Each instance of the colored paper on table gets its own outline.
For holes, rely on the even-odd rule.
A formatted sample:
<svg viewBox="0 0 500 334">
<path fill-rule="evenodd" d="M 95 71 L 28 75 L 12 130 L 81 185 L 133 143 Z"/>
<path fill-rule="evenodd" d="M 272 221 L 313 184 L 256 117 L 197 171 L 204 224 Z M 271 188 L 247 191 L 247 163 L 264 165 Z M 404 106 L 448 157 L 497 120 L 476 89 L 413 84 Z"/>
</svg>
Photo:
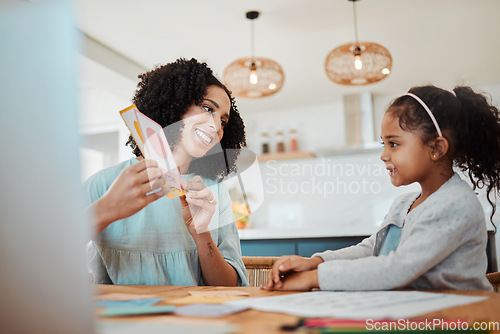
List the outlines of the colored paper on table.
<svg viewBox="0 0 500 334">
<path fill-rule="evenodd" d="M 198 291 L 188 291 L 189 294 L 192 295 L 217 296 L 248 296 L 251 295 L 247 292 L 240 291 L 236 290 L 214 290 L 200 291 L 196 290 Z"/>
<path fill-rule="evenodd" d="M 134 140 L 140 149 L 142 154 L 145 158 L 153 160 L 157 162 L 159 167 L 163 172 L 166 180 L 167 198 L 174 198 L 185 194 L 181 187 L 182 181 L 163 129 L 160 125 L 140 112 L 135 105 L 129 107 L 120 111 L 120 115 L 129 129 Z"/>
<path fill-rule="evenodd" d="M 243 296 L 211 295 L 192 295 L 172 300 L 168 300 L 169 303 L 178 304 L 196 304 L 194 303 L 203 304 L 218 304 L 227 302 L 234 301 L 245 298 L 247 298 Z"/>
<path fill-rule="evenodd" d="M 249 309 L 248 307 L 244 306 L 233 306 L 225 304 L 192 304 L 176 308 L 174 313 L 178 315 L 188 316 L 211 317 L 218 317 L 240 312 Z"/>
<path fill-rule="evenodd" d="M 103 311 L 100 315 L 103 316 L 121 316 L 136 315 L 159 314 L 163 314 L 170 313 L 174 312 L 175 308 L 173 305 L 161 305 L 159 306 L 143 306 L 121 307 L 109 307 Z"/>
<path fill-rule="evenodd" d="M 97 302 L 97 307 L 122 307 L 145 306 L 151 306 L 163 300 L 163 298 L 146 298 L 142 299 L 122 300 L 101 300 Z"/>
<path fill-rule="evenodd" d="M 311 332 L 325 334 L 337 334 L 370 333 L 377 332 L 389 334 L 413 334 L 417 333 L 424 334 L 488 334 L 489 330 L 474 329 L 465 325 L 468 321 L 452 320 L 445 320 L 441 325 L 436 324 L 436 320 L 440 321 L 444 319 L 423 319 L 419 320 L 407 319 L 398 319 L 376 320 L 377 327 L 371 327 L 375 322 L 369 324 L 369 320 L 329 319 L 321 319 L 306 319 L 299 322 L 298 326 L 293 326 L 288 330 L 298 330 L 302 333 L 301 328 L 305 332 Z M 281 329 L 289 329 L 286 326 Z M 355 322 L 358 322 L 357 326 Z"/>
<path fill-rule="evenodd" d="M 119 301 L 139 299 L 146 299 L 157 298 L 157 296 L 153 295 L 130 294 L 118 293 L 109 293 L 111 294 L 106 294 L 98 296 L 97 295 L 95 299 L 100 300 L 106 300 L 113 301 L 111 300 Z"/>
</svg>

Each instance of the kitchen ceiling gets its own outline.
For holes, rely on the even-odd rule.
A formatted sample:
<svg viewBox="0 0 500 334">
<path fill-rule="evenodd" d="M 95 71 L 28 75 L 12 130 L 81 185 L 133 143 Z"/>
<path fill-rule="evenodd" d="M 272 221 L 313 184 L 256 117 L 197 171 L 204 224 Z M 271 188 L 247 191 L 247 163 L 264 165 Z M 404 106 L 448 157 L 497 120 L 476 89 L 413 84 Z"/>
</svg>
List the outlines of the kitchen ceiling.
<svg viewBox="0 0 500 334">
<path fill-rule="evenodd" d="M 324 70 L 324 61 L 329 51 L 339 45 L 354 40 L 352 3 L 346 0 L 181 0 L 82 0 L 77 2 L 78 28 L 89 36 L 147 69 L 182 57 L 189 58 L 194 57 L 207 62 L 220 79 L 226 66 L 236 59 L 250 56 L 250 23 L 244 16 L 248 10 L 257 10 L 262 13 L 255 23 L 255 55 L 275 59 L 285 71 L 285 82 L 282 90 L 272 96 L 253 100 L 238 98 L 237 103 L 243 113 L 257 113 L 279 109 L 298 108 L 329 103 L 340 99 L 342 95 L 370 91 L 375 95 L 398 96 L 414 85 L 431 83 L 451 89 L 455 84 L 481 85 L 500 84 L 500 0 L 362 0 L 357 3 L 357 14 L 359 39 L 379 43 L 389 49 L 393 58 L 392 73 L 384 80 L 374 84 L 357 87 L 341 86 L 328 80 Z"/>
</svg>

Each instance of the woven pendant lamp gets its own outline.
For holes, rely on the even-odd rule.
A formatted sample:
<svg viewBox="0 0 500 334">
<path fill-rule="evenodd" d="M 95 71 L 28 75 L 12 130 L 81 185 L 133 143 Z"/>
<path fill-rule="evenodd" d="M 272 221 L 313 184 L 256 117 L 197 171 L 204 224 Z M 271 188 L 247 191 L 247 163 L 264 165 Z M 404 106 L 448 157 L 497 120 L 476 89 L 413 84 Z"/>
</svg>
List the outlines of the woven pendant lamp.
<svg viewBox="0 0 500 334">
<path fill-rule="evenodd" d="M 332 50 L 327 56 L 325 62 L 325 70 L 329 79 L 334 82 L 343 85 L 364 85 L 377 82 L 385 78 L 390 74 L 392 66 L 392 57 L 389 51 L 383 46 L 379 44 L 371 42 L 362 42 L 358 41 L 357 21 L 356 10 L 356 0 L 347 0 L 353 2 L 353 10 L 355 34 L 355 42 L 341 45 Z"/>
<path fill-rule="evenodd" d="M 251 21 L 251 57 L 238 59 L 231 63 L 225 70 L 223 76 L 223 80 L 226 85 L 232 92 L 236 96 L 246 98 L 258 98 L 275 94 L 282 88 L 284 81 L 284 74 L 282 68 L 278 63 L 271 59 L 254 56 L 254 21 L 259 15 L 259 11 L 250 11 L 246 13 L 246 18 Z"/>
</svg>

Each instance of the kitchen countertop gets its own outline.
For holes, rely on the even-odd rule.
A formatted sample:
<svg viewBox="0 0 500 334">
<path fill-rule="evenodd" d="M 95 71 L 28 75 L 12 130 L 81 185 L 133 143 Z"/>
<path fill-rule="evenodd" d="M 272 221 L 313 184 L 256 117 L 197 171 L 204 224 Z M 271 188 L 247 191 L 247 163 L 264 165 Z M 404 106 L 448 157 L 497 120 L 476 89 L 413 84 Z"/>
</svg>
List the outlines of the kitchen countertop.
<svg viewBox="0 0 500 334">
<path fill-rule="evenodd" d="M 378 225 L 369 226 L 363 225 L 365 226 L 332 226 L 327 228 L 316 226 L 305 228 L 306 227 L 298 228 L 284 228 L 280 229 L 274 228 L 254 228 L 238 229 L 240 240 L 292 239 L 301 238 L 322 238 L 345 237 L 351 237 L 368 236 L 374 234 L 378 229 Z M 488 231 L 492 231 L 492 229 L 488 229 Z"/>
<path fill-rule="evenodd" d="M 377 231 L 377 224 L 372 227 L 364 225 L 365 226 L 341 226 L 333 225 L 335 226 L 323 227 L 316 226 L 312 227 L 290 228 L 275 229 L 277 228 L 251 228 L 238 230 L 239 234 L 240 240 L 252 240 L 275 239 L 285 239 L 308 238 L 318 238 L 345 237 L 368 236 Z"/>
</svg>

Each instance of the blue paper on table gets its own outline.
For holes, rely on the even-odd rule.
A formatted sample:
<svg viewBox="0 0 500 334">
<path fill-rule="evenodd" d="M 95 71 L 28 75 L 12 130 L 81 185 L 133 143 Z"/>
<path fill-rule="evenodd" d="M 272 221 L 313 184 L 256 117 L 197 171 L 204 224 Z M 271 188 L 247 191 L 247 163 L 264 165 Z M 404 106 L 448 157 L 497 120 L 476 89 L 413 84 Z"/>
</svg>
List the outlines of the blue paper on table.
<svg viewBox="0 0 500 334">
<path fill-rule="evenodd" d="M 236 306 L 224 304 L 207 304 L 199 303 L 197 304 L 192 304 L 184 306 L 178 307 L 175 309 L 174 313 L 178 315 L 188 316 L 211 317 L 217 317 L 231 314 L 243 311 L 250 308 L 246 306 Z"/>
<path fill-rule="evenodd" d="M 103 316 L 120 316 L 135 315 L 156 314 L 160 314 L 171 313 L 175 310 L 175 306 L 171 305 L 160 305 L 158 306 L 143 306 L 121 307 L 110 307 L 104 310 L 100 315 Z"/>
<path fill-rule="evenodd" d="M 143 298 L 145 299 L 123 300 L 101 300 L 97 302 L 97 307 L 122 307 L 143 306 L 150 306 L 155 304 L 163 299 L 164 298 Z"/>
</svg>

